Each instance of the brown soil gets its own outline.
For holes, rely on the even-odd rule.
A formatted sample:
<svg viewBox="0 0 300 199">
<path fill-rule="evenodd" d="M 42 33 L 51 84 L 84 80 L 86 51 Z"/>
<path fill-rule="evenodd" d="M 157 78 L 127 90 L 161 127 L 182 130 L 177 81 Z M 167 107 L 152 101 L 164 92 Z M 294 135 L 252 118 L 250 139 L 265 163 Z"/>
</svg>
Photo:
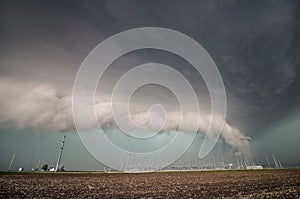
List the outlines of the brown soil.
<svg viewBox="0 0 300 199">
<path fill-rule="evenodd" d="M 162 172 L 152 173 L 130 174 L 114 173 L 116 174 L 100 173 L 0 173 L 0 198 L 300 198 L 300 169 L 296 170 L 272 170 L 250 171 L 228 171 L 198 172 Z"/>
</svg>

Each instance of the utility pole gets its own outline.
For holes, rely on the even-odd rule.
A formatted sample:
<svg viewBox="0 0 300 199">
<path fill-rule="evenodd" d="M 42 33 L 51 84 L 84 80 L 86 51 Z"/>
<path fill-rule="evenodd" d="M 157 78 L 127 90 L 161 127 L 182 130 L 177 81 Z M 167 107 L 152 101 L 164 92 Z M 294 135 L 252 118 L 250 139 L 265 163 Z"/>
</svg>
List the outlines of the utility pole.
<svg viewBox="0 0 300 199">
<path fill-rule="evenodd" d="M 9 171 L 10 170 L 13 163 L 15 157 L 15 153 L 14 153 L 11 159 L 9 166 L 7 170 Z"/>
<path fill-rule="evenodd" d="M 277 157 L 278 165 L 279 163 L 279 168 L 282 169 L 283 168 L 281 163 L 279 159 Z"/>
<path fill-rule="evenodd" d="M 277 169 L 278 167 L 279 169 L 279 165 L 273 153 L 272 152 L 272 157 L 275 165 Z"/>
<path fill-rule="evenodd" d="M 28 165 L 27 170 L 30 171 L 31 169 L 32 162 L 35 154 L 35 151 L 32 151 L 32 154 L 31 159 Z"/>
<path fill-rule="evenodd" d="M 37 165 L 35 169 L 39 170 L 37 169 L 39 169 L 40 161 L 39 159 Z"/>
<path fill-rule="evenodd" d="M 270 158 L 266 157 L 267 165 L 268 163 L 268 168 L 271 168 L 270 161 L 269 163 L 269 159 Z"/>
<path fill-rule="evenodd" d="M 63 137 L 62 146 L 60 147 L 60 151 L 57 162 L 55 170 L 57 172 L 59 169 L 60 163 L 62 156 L 63 151 L 65 143 L 66 136 L 64 135 Z"/>
</svg>

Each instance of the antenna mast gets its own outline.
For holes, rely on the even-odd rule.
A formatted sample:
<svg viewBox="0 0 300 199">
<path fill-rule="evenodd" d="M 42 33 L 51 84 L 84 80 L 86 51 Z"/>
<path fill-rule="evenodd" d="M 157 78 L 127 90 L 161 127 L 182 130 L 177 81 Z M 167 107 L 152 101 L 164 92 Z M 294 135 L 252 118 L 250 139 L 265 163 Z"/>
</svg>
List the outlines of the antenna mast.
<svg viewBox="0 0 300 199">
<path fill-rule="evenodd" d="M 60 149 L 60 151 L 57 162 L 55 170 L 57 172 L 59 170 L 60 162 L 61 160 L 64 147 L 66 138 L 65 134 L 63 137 L 62 145 Z"/>
</svg>

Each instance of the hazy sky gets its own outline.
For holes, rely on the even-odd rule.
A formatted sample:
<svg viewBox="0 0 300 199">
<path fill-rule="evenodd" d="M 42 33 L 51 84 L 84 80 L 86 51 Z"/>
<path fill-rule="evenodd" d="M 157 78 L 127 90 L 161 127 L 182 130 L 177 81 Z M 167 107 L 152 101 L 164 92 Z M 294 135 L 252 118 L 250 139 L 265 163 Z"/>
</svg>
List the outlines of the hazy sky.
<svg viewBox="0 0 300 199">
<path fill-rule="evenodd" d="M 238 130 L 237 136 L 242 135 L 252 138 L 251 147 L 252 155 L 264 163 L 266 155 L 270 157 L 272 152 L 277 155 L 283 164 L 289 166 L 300 166 L 299 150 L 300 134 L 300 36 L 300 9 L 298 1 L 251 1 L 247 2 L 230 0 L 218 1 L 146 1 L 142 0 L 120 1 L 29 1 L 1 0 L 0 5 L 0 161 L 0 169 L 7 169 L 11 155 L 16 154 L 13 168 L 28 166 L 33 150 L 35 153 L 31 167 L 41 159 L 41 163 L 55 164 L 58 152 L 59 141 L 63 132 L 67 134 L 66 150 L 62 159 L 63 164 L 72 169 L 101 169 L 102 167 L 84 148 L 75 132 L 71 109 L 71 101 L 72 89 L 76 73 L 87 54 L 98 44 L 110 36 L 129 29 L 141 27 L 161 27 L 177 30 L 193 38 L 204 47 L 216 63 L 224 81 L 227 98 L 227 112 L 226 123 L 230 128 Z M 164 51 L 147 49 L 128 53 L 114 62 L 101 80 L 97 91 L 100 101 L 110 94 L 114 85 L 124 72 L 139 64 L 154 62 L 170 65 L 186 77 L 191 83 L 197 94 L 201 109 L 208 113 L 210 104 L 208 92 L 201 76 L 183 59 L 173 54 Z M 163 88 L 151 85 L 137 92 L 133 101 L 136 108 L 144 109 L 155 103 L 164 104 L 168 110 L 178 110 L 178 105 L 172 93 Z M 126 143 L 126 139 L 112 128 L 111 137 L 117 142 L 121 141 L 125 148 L 133 145 L 138 148 L 134 143 Z M 229 154 L 237 150 L 235 140 L 230 137 L 223 136 Z M 100 123 L 109 126 L 112 122 L 105 113 L 99 113 Z M 190 159 L 196 157 L 191 147 L 191 152 Z M 157 138 L 158 147 L 163 141 Z M 99 104 L 102 111 L 105 104 Z M 197 149 L 197 140 L 194 144 Z"/>
</svg>

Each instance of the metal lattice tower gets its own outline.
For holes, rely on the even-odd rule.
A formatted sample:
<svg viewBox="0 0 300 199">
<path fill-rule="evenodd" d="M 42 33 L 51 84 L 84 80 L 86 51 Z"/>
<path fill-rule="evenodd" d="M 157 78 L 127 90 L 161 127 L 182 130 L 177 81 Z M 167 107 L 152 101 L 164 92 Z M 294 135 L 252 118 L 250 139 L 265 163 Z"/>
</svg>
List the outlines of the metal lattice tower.
<svg viewBox="0 0 300 199">
<path fill-rule="evenodd" d="M 61 160 L 64 147 L 66 138 L 65 134 L 63 137 L 62 146 L 60 147 L 60 151 L 57 162 L 56 166 L 55 171 L 58 171 L 59 170 L 60 162 Z"/>
</svg>

